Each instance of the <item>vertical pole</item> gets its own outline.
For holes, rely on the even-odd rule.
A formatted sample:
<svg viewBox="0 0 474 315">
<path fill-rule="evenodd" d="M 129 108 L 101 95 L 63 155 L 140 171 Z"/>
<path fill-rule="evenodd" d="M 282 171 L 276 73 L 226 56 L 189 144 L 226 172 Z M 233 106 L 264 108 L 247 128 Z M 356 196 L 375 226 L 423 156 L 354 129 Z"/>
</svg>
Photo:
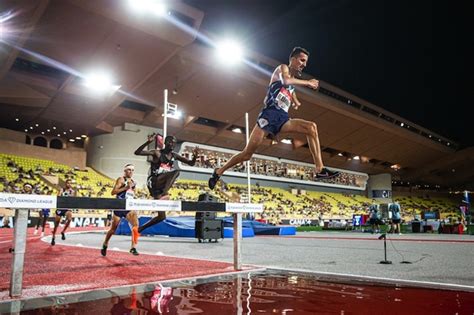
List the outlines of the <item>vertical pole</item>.
<svg viewBox="0 0 474 315">
<path fill-rule="evenodd" d="M 242 270 L 242 264 L 241 260 L 242 252 L 242 213 L 233 213 L 233 230 L 234 236 L 233 240 L 234 244 L 234 270 Z M 249 201 L 247 202 L 251 203 L 251 197 L 250 192 L 251 194 L 250 183 L 250 164 L 248 160 L 246 163 L 247 169 L 248 191 L 248 195 Z M 248 113 L 245 114 L 246 124 L 246 142 L 248 145 L 249 137 Z"/>
<path fill-rule="evenodd" d="M 168 107 L 168 91 L 166 88 L 164 91 L 164 115 L 163 132 L 163 139 L 166 138 L 167 134 L 167 125 Z"/>
<path fill-rule="evenodd" d="M 386 244 L 386 236 L 384 239 L 384 260 L 387 261 L 387 257 Z"/>
<path fill-rule="evenodd" d="M 242 268 L 241 256 L 242 254 L 241 250 L 242 232 L 242 213 L 234 213 L 233 216 L 233 239 L 234 261 L 234 270 L 238 271 L 243 269 Z"/>
<path fill-rule="evenodd" d="M 251 186 L 250 166 L 250 160 L 246 162 L 247 174 L 248 195 L 248 203 L 252 203 Z M 249 142 L 249 132 L 250 134 L 249 125 L 249 117 L 248 112 L 245 113 L 246 131 L 246 142 L 247 146 Z M 254 216 L 253 218 L 254 214 L 252 213 L 248 213 L 247 216 L 248 219 L 253 220 Z"/>
<path fill-rule="evenodd" d="M 17 297 L 21 296 L 22 292 L 22 282 L 24 266 L 24 257 L 26 246 L 27 229 L 28 215 L 28 209 L 16 209 L 15 212 L 13 248 L 14 249 L 13 253 L 12 268 L 10 283 L 10 297 Z"/>
<path fill-rule="evenodd" d="M 248 203 L 251 203 L 251 187 L 250 168 L 250 160 L 246 162 L 247 174 L 248 193 Z M 248 112 L 245 113 L 246 131 L 246 143 L 248 146 L 249 140 L 249 121 Z"/>
</svg>

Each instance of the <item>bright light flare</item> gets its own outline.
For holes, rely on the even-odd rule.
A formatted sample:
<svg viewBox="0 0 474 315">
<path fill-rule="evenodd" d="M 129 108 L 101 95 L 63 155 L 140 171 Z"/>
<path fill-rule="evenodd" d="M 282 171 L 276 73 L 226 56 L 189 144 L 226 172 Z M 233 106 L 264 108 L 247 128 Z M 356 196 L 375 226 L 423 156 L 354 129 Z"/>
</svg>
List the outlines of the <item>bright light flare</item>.
<svg viewBox="0 0 474 315">
<path fill-rule="evenodd" d="M 7 23 L 10 19 L 14 18 L 16 14 L 13 14 L 12 11 L 7 11 L 9 12 L 4 12 L 0 13 L 0 41 L 5 40 L 12 35 L 13 31 L 12 33 L 10 26 L 9 28 L 8 26 L 9 23 Z"/>
<path fill-rule="evenodd" d="M 229 65 L 233 65 L 243 60 L 243 50 L 242 46 L 238 43 L 232 40 L 226 40 L 216 45 L 216 53 L 220 61 L 225 64 Z"/>
<path fill-rule="evenodd" d="M 159 16 L 163 16 L 167 14 L 167 9 L 165 5 L 162 1 L 156 0 L 129 0 L 128 2 L 131 9 L 136 12 L 141 14 L 146 13 L 152 13 Z"/>
<path fill-rule="evenodd" d="M 91 89 L 92 91 L 100 93 L 107 92 L 113 92 L 117 91 L 120 87 L 119 85 L 114 85 L 111 78 L 108 74 L 104 73 L 91 73 L 85 77 L 84 85 Z"/>
<path fill-rule="evenodd" d="M 168 111 L 167 118 L 175 119 L 177 120 L 181 119 L 183 115 L 182 112 L 177 110 L 178 111 Z M 164 114 L 162 114 L 162 117 L 164 117 Z"/>
</svg>

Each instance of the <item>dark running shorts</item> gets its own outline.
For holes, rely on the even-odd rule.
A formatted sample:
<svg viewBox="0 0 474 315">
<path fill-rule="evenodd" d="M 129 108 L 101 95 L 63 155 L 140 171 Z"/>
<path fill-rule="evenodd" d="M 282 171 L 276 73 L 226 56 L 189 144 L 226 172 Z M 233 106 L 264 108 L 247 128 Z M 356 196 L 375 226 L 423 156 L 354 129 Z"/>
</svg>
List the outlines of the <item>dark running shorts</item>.
<svg viewBox="0 0 474 315">
<path fill-rule="evenodd" d="M 68 209 L 57 209 L 55 213 L 58 216 L 65 216 L 68 211 L 71 211 Z"/>
<path fill-rule="evenodd" d="M 373 225 L 377 224 L 381 224 L 384 223 L 380 221 L 382 220 L 375 218 L 371 218 L 369 221 L 370 224 Z"/>
<path fill-rule="evenodd" d="M 150 175 L 147 180 L 147 186 L 149 191 L 153 198 L 157 199 L 165 195 L 167 195 L 169 190 L 179 175 L 179 170 L 175 170 L 163 173 L 156 175 Z"/>
<path fill-rule="evenodd" d="M 270 107 L 263 110 L 259 115 L 257 119 L 257 123 L 260 128 L 269 133 L 273 136 L 276 136 L 280 131 L 282 127 L 289 119 L 288 113 L 282 110 L 277 109 L 272 107 Z"/>
<path fill-rule="evenodd" d="M 114 215 L 121 218 L 126 218 L 127 214 L 131 211 L 121 210 L 117 210 L 119 211 L 113 211 Z"/>
<path fill-rule="evenodd" d="M 392 223 L 397 224 L 399 224 L 401 221 L 401 219 L 392 219 Z"/>
</svg>

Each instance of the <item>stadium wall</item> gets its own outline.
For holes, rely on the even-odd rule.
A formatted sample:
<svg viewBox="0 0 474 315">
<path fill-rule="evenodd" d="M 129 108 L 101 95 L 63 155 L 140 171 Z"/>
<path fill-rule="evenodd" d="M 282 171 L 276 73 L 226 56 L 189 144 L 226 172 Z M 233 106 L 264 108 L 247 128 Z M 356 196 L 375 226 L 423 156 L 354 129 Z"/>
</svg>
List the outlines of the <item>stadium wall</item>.
<svg viewBox="0 0 474 315">
<path fill-rule="evenodd" d="M 370 175 L 367 186 L 368 197 L 376 199 L 379 202 L 384 203 L 391 202 L 392 198 L 392 181 L 391 174 L 385 173 L 387 174 Z"/>
<path fill-rule="evenodd" d="M 134 155 L 134 151 L 147 140 L 147 136 L 155 132 L 161 133 L 161 129 L 126 123 L 122 126 L 114 127 L 113 132 L 109 134 L 105 134 L 91 137 L 86 141 L 87 161 L 87 165 L 106 175 L 114 179 L 123 175 L 123 166 L 128 163 L 135 164 L 135 172 L 134 177 L 137 182 L 139 187 L 143 187 L 146 183 L 149 166 L 146 156 L 138 156 Z"/>
</svg>

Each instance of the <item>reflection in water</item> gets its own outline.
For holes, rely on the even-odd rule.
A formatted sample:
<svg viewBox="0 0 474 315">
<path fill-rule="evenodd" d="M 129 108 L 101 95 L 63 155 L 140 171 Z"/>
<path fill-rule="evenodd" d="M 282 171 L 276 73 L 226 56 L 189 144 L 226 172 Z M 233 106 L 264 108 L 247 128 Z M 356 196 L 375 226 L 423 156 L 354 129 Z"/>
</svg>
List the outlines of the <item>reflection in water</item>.
<svg viewBox="0 0 474 315">
<path fill-rule="evenodd" d="M 474 310 L 474 293 L 451 291 L 376 285 L 353 283 L 355 284 L 334 283 L 322 281 L 313 276 L 293 273 L 287 274 L 259 274 L 241 275 L 229 280 L 178 286 L 174 288 L 159 286 L 152 291 L 138 294 L 133 291 L 126 297 L 114 297 L 110 299 L 70 304 L 62 310 L 66 314 L 252 314 L 383 314 L 471 314 Z M 54 308 L 41 310 L 42 314 L 58 314 Z M 21 314 L 38 314 L 40 310 L 33 310 Z"/>
<path fill-rule="evenodd" d="M 153 292 L 153 294 L 150 300 L 151 308 L 153 310 L 157 310 L 159 314 L 169 313 L 169 303 L 173 298 L 173 288 L 167 287 L 165 287 L 160 284 L 159 285 Z"/>
</svg>

